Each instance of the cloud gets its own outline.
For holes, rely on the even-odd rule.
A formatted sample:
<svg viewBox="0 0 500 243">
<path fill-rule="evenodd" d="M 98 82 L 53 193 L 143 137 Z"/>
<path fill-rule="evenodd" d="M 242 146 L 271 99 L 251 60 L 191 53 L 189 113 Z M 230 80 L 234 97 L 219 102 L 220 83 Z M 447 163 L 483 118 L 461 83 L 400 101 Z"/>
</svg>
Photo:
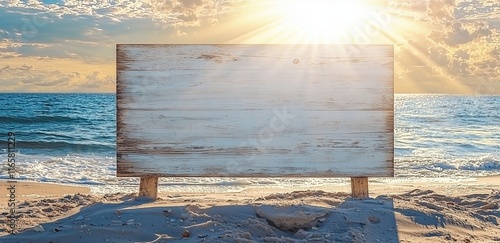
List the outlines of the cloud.
<svg viewBox="0 0 500 243">
<path fill-rule="evenodd" d="M 403 14 L 404 12 L 400 10 L 417 12 L 418 13 L 425 13 L 427 9 L 427 1 L 425 0 L 415 0 L 413 1 L 390 1 L 389 3 L 389 7 L 393 10 L 399 10 L 397 11 L 393 11 L 394 14 Z"/>
<path fill-rule="evenodd" d="M 113 58 L 115 43 L 161 43 L 172 37 L 186 35 L 186 28 L 197 27 L 206 22 L 212 26 L 219 21 L 219 17 L 229 12 L 233 8 L 231 0 L 224 1 L 206 0 L 172 1 L 146 0 L 142 1 L 124 0 L 94 2 L 86 1 L 66 0 L 55 2 L 51 4 L 43 4 L 37 1 L 20 1 L 0 2 L 0 41 L 7 38 L 16 46 L 10 46 L 10 51 L 30 56 L 40 55 L 45 56 L 95 59 L 100 58 L 110 62 Z M 35 48 L 27 43 L 39 43 L 50 44 L 44 48 Z M 71 53 L 77 55 L 67 55 Z"/>
<path fill-rule="evenodd" d="M 38 70 L 39 71 L 31 72 L 22 76 L 18 76 L 18 81 L 24 85 L 30 86 L 35 89 L 40 89 L 40 87 L 59 86 L 66 86 L 71 80 L 77 76 L 75 73 L 65 73 L 61 71 L 54 70 L 50 71 L 46 71 Z M 19 70 L 23 69 L 16 69 Z"/>
<path fill-rule="evenodd" d="M 449 64 L 449 68 L 451 72 L 452 73 L 457 76 L 465 77 L 471 75 L 471 72 L 469 68 L 469 63 L 466 59 L 458 58 L 455 57 Z"/>
<path fill-rule="evenodd" d="M 186 32 L 182 32 L 182 27 L 199 26 L 205 21 L 212 25 L 219 23 L 219 16 L 230 12 L 232 7 L 232 3 L 238 2 L 240 1 L 233 1 L 195 0 L 146 0 L 145 2 L 150 6 L 154 13 L 153 18 L 173 27 L 177 30 L 177 35 L 186 35 Z"/>
<path fill-rule="evenodd" d="M 101 64 L 97 65 L 80 60 L 64 59 L 55 59 L 53 58 L 48 61 L 44 59 L 22 57 L 8 61 L 0 59 L 0 83 L 2 83 L 2 90 L 22 92 L 80 92 L 84 91 L 91 92 L 113 92 L 115 86 L 114 65 L 110 64 L 105 65 Z"/>
<path fill-rule="evenodd" d="M 114 91 L 114 55 L 116 43 L 217 43 L 233 40 L 240 36 L 253 35 L 264 28 L 272 28 L 270 24 L 259 18 L 259 11 L 265 11 L 261 6 L 268 6 L 269 2 L 265 0 L 127 0 L 101 1 L 61 0 L 14 0 L 0 1 L 0 81 L 3 85 L 2 90 L 59 91 Z M 364 0 L 381 8 L 388 7 L 393 18 L 386 28 L 402 25 L 397 31 L 388 32 L 396 45 L 396 67 L 397 81 L 412 79 L 428 91 L 441 86 L 433 83 L 445 80 L 463 80 L 468 83 L 487 81 L 489 85 L 500 81 L 500 22 L 500 2 L 475 0 L 460 1 L 446 0 L 394 0 L 388 1 Z M 236 20 L 247 20 L 239 25 Z"/>
<path fill-rule="evenodd" d="M 101 72 L 97 71 L 92 72 L 92 73 L 85 75 L 85 79 L 76 84 L 76 86 L 77 86 L 84 89 L 96 89 L 105 86 L 115 85 L 115 79 L 110 75 L 103 75 Z"/>
<path fill-rule="evenodd" d="M 467 60 L 469 60 L 470 56 L 467 51 L 463 50 L 458 50 L 454 53 L 454 57 L 458 59 Z"/>
<path fill-rule="evenodd" d="M 43 2 L 35 0 L 24 1 L 20 0 L 0 1 L 0 68 L 2 85 L 1 90 L 17 90 L 34 92 L 82 90 L 104 92 L 114 91 L 114 61 L 115 43 L 164 43 L 170 41 L 177 35 L 185 34 L 184 29 L 198 26 L 205 23 L 211 25 L 216 24 L 219 16 L 232 7 L 231 0 L 213 0 L 137 1 L 133 0 L 95 1 L 64 0 Z M 83 65 L 86 70 L 80 70 Z"/>
<path fill-rule="evenodd" d="M 26 71 L 31 69 L 34 67 L 31 65 L 27 65 L 25 62 L 21 67 L 20 71 L 21 70 Z"/>
<path fill-rule="evenodd" d="M 446 22 L 454 20 L 455 2 L 455 0 L 430 0 L 426 7 L 427 13 L 427 14 L 431 20 L 438 22 Z"/>
<path fill-rule="evenodd" d="M 435 64 L 439 66 L 447 66 L 449 63 L 448 54 L 448 50 L 447 50 L 443 47 L 439 47 L 433 46 L 428 49 L 428 55 L 433 64 Z"/>
<path fill-rule="evenodd" d="M 477 40 L 483 37 L 490 37 L 493 32 L 490 29 L 488 23 L 483 21 L 465 22 L 458 21 L 447 26 L 441 31 L 433 31 L 429 34 L 429 38 L 436 42 L 443 42 L 448 45 L 452 46 L 464 44 Z"/>
<path fill-rule="evenodd" d="M 0 74 L 1 72 L 14 71 L 27 71 L 32 69 L 33 67 L 33 65 L 29 65 L 25 63 L 24 64 L 18 67 L 16 67 L 12 68 L 10 65 L 6 65 L 2 68 L 0 68 Z"/>
<path fill-rule="evenodd" d="M 169 35 L 185 35 L 184 27 L 200 26 L 203 21 L 212 24 L 218 23 L 218 17 L 230 8 L 230 1 L 201 0 L 173 1 L 146 0 L 142 1 L 128 0 L 104 1 L 97 2 L 91 1 L 66 0 L 49 4 L 44 4 L 38 1 L 18 1 L 0 2 L 0 48 L 5 47 L 5 40 L 10 41 L 7 52 L 14 52 L 28 56 L 50 56 L 64 58 L 85 58 L 92 59 L 101 58 L 107 61 L 111 61 L 113 56 L 115 43 L 153 43 L 164 42 Z M 45 46 L 38 46 L 34 44 L 45 44 Z"/>
<path fill-rule="evenodd" d="M 500 1 L 485 1 L 473 0 L 456 2 L 452 0 L 409 1 L 405 0 L 396 0 L 390 5 L 396 9 L 391 12 L 400 12 L 403 17 L 412 18 L 414 31 L 407 33 L 404 37 L 408 44 L 400 44 L 404 50 L 404 55 L 396 54 L 399 58 L 396 72 L 401 79 L 413 79 L 415 83 L 418 83 L 428 91 L 432 91 L 433 87 L 429 82 L 462 84 L 462 90 L 472 92 L 480 90 L 484 92 L 493 92 L 500 93 L 499 89 L 480 89 L 476 87 L 496 87 L 500 85 L 500 38 Z M 442 90 L 438 85 L 434 85 L 435 90 Z M 425 12 L 422 12 L 422 6 L 425 6 Z M 419 32 L 415 30 L 427 30 Z M 418 59 L 419 61 L 408 61 Z"/>
</svg>

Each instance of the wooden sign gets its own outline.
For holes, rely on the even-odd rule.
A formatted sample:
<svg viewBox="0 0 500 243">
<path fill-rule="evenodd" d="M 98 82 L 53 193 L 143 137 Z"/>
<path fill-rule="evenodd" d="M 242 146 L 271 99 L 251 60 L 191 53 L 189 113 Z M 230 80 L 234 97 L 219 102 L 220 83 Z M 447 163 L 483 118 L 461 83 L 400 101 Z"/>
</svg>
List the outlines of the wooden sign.
<svg viewBox="0 0 500 243">
<path fill-rule="evenodd" d="M 124 177 L 166 176 L 235 177 L 385 177 L 393 175 L 393 45 L 139 45 L 117 45 L 117 175 Z"/>
</svg>

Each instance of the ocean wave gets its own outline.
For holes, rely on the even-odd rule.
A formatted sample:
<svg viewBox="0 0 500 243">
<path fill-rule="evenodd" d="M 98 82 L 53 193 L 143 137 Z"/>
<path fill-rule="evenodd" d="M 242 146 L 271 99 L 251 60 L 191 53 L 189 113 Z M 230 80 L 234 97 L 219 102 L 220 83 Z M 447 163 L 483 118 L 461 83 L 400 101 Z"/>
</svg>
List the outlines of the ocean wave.
<svg viewBox="0 0 500 243">
<path fill-rule="evenodd" d="M 55 123 L 53 122 L 64 123 L 75 122 L 80 123 L 86 121 L 86 119 L 82 117 L 78 117 L 58 116 L 37 116 L 31 117 L 11 116 L 0 116 L 0 123 L 26 124 L 39 123 Z"/>
<path fill-rule="evenodd" d="M 30 150 L 51 150 L 50 153 L 57 153 L 58 150 L 63 153 L 71 152 L 82 153 L 112 152 L 116 152 L 116 145 L 113 143 L 88 143 L 84 144 L 80 143 L 73 143 L 65 141 L 22 141 L 18 140 L 16 143 L 16 149 L 21 151 Z M 0 142 L 0 146 L 6 147 L 7 143 L 4 141 Z"/>
<path fill-rule="evenodd" d="M 460 166 L 459 169 L 465 170 L 476 171 L 481 171 L 479 170 L 485 171 L 500 170 L 500 163 L 496 162 L 490 162 L 492 163 L 476 164 L 472 164 Z"/>
<path fill-rule="evenodd" d="M 500 161 L 491 160 L 487 160 L 485 161 L 481 161 L 469 162 L 458 166 L 457 168 L 461 170 L 475 171 L 480 170 L 492 171 L 495 170 L 500 170 Z"/>
<path fill-rule="evenodd" d="M 415 156 L 395 157 L 395 167 L 396 177 L 410 177 L 415 176 L 425 178 L 441 177 L 444 178 L 453 178 L 466 177 L 468 178 L 480 176 L 496 175 L 500 173 L 500 158 L 498 153 L 493 153 L 489 154 L 485 154 L 472 156 L 453 156 L 445 154 L 430 154 Z"/>
</svg>

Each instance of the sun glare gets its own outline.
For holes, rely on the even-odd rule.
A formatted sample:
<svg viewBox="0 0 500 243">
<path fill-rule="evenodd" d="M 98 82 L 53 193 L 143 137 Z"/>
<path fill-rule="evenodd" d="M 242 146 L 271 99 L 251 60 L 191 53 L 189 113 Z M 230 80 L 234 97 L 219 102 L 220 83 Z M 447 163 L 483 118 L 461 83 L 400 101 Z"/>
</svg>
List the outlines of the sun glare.
<svg viewBox="0 0 500 243">
<path fill-rule="evenodd" d="M 239 36 L 231 40 L 232 43 L 306 43 L 310 44 L 317 43 L 331 44 L 374 43 L 393 43 L 393 39 L 397 37 L 389 24 L 391 17 L 387 11 L 387 7 L 379 0 L 275 0 L 271 1 L 265 0 L 254 0 L 245 7 L 246 16 L 242 14 L 242 18 L 231 22 L 228 26 L 235 32 L 241 31 L 241 25 L 254 27 L 250 31 L 244 32 Z"/>
<path fill-rule="evenodd" d="M 281 7 L 284 15 L 283 24 L 288 25 L 287 28 L 292 29 L 306 39 L 313 41 L 326 41 L 341 42 L 349 37 L 351 30 L 365 18 L 365 6 L 359 4 L 354 1 L 312 1 L 296 0 L 290 2 L 286 8 Z"/>
</svg>

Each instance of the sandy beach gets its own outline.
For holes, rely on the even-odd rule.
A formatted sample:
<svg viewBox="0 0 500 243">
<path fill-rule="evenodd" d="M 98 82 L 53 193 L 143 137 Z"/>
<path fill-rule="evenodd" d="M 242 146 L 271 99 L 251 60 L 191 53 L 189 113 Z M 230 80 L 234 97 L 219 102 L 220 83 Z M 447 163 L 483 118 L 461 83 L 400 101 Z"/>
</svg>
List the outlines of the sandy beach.
<svg viewBox="0 0 500 243">
<path fill-rule="evenodd" d="M 388 181 L 378 182 L 376 177 L 370 181 L 370 199 L 351 199 L 349 184 L 343 184 L 311 188 L 249 188 L 240 192 L 222 193 L 185 193 L 160 191 L 158 200 L 154 201 L 131 194 L 121 194 L 91 195 L 88 188 L 45 183 L 17 182 L 16 196 L 19 200 L 16 210 L 21 215 L 16 225 L 18 233 L 14 235 L 8 233 L 6 223 L 8 194 L 2 194 L 0 200 L 2 210 L 0 242 L 496 242 L 500 241 L 500 213 L 499 209 L 500 195 L 500 176 L 490 176 L 459 183 L 433 183 L 422 181 L 405 183 Z M 7 188 L 7 184 L 3 181 L 0 186 Z"/>
</svg>

